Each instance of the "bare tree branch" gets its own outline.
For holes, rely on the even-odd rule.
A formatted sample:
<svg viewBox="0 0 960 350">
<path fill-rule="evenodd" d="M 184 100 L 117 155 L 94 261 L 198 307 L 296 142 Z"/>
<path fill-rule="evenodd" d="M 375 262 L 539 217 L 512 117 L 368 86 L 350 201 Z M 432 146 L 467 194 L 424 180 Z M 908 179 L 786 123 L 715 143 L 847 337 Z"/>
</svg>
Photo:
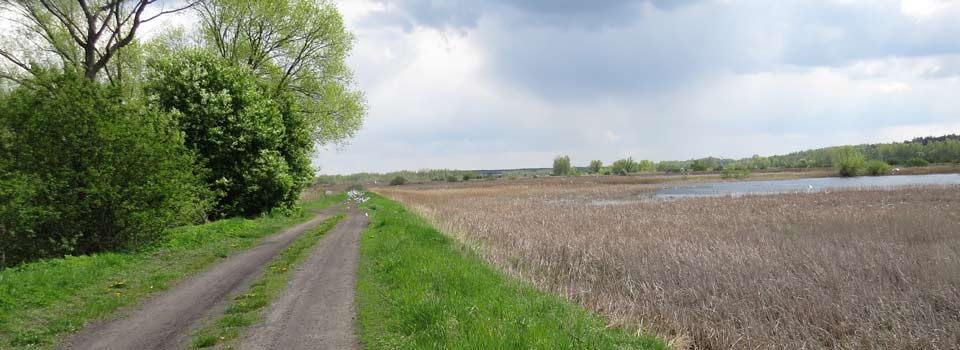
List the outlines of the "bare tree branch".
<svg viewBox="0 0 960 350">
<path fill-rule="evenodd" d="M 34 41 L 45 42 L 47 47 L 34 52 L 53 52 L 65 63 L 77 66 L 88 79 L 96 79 L 98 74 L 120 50 L 133 42 L 142 24 L 169 14 L 180 12 L 198 6 L 204 0 L 190 0 L 185 5 L 169 9 L 162 9 L 157 13 L 147 16 L 147 9 L 159 0 L 72 0 L 76 2 L 58 0 L 0 0 L 0 5 L 7 5 L 15 10 L 30 23 L 28 27 L 36 36 Z M 6 48 L 0 57 L 29 72 L 28 59 L 15 55 L 15 51 Z"/>
</svg>

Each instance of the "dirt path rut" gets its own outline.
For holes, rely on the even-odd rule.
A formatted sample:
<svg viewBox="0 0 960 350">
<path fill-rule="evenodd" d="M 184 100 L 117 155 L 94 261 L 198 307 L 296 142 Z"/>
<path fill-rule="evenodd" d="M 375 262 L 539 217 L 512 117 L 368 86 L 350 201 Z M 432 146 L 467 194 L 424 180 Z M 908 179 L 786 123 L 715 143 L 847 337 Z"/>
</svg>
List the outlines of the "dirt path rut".
<svg viewBox="0 0 960 350">
<path fill-rule="evenodd" d="M 355 316 L 354 303 L 360 234 L 369 222 L 368 218 L 357 209 L 351 209 L 346 217 L 314 247 L 308 259 L 298 267 L 287 289 L 270 305 L 263 323 L 251 329 L 248 336 L 240 341 L 239 349 L 252 350 L 281 349 L 287 350 L 310 349 L 322 350 L 329 349 L 359 349 L 360 345 L 355 335 L 354 322 Z"/>
<path fill-rule="evenodd" d="M 231 294 L 245 289 L 271 259 L 305 232 L 315 227 L 338 211 L 339 205 L 325 210 L 311 220 L 266 238 L 257 246 L 234 254 L 205 271 L 181 281 L 171 289 L 150 298 L 123 317 L 91 325 L 74 335 L 68 337 L 58 349 L 109 350 L 134 350 L 173 349 L 186 347 L 191 328 L 196 321 L 202 318 Z"/>
</svg>

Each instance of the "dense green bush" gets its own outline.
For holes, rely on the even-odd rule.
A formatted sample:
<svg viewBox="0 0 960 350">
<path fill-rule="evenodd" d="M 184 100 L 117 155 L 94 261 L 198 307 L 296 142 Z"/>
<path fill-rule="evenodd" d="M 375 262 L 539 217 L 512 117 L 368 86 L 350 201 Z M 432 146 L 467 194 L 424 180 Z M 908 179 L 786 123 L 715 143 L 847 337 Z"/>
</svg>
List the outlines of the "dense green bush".
<svg viewBox="0 0 960 350">
<path fill-rule="evenodd" d="M 836 149 L 832 154 L 832 163 L 839 175 L 846 177 L 851 177 L 860 175 L 865 165 L 865 158 L 857 149 L 848 146 Z"/>
<path fill-rule="evenodd" d="M 185 51 L 150 63 L 146 92 L 159 107 L 174 114 L 185 137 L 187 147 L 195 151 L 201 164 L 209 170 L 203 179 L 217 196 L 214 214 L 219 217 L 237 215 L 252 216 L 266 212 L 275 207 L 288 207 L 294 204 L 303 188 L 309 184 L 313 176 L 309 155 L 313 148 L 309 130 L 301 116 L 294 110 L 291 97 L 271 93 L 260 79 L 253 75 L 249 69 L 199 51 Z"/>
<path fill-rule="evenodd" d="M 656 171 L 656 165 L 653 161 L 647 160 L 641 160 L 637 162 L 637 168 L 638 172 L 651 172 Z"/>
<path fill-rule="evenodd" d="M 924 159 L 919 157 L 915 157 L 910 159 L 906 161 L 905 165 L 911 167 L 924 167 L 929 165 L 928 161 Z"/>
<path fill-rule="evenodd" d="M 446 178 L 447 183 L 448 182 L 458 182 L 459 180 L 459 178 L 458 177 L 454 175 L 451 175 Z"/>
<path fill-rule="evenodd" d="M 659 171 L 669 173 L 679 173 L 684 171 L 684 169 L 688 166 L 688 162 L 672 161 L 662 161 L 657 164 L 656 168 L 658 172 Z"/>
<path fill-rule="evenodd" d="M 739 179 L 749 177 L 751 173 L 749 169 L 737 167 L 725 167 L 721 172 L 721 177 L 726 179 L 731 178 Z"/>
<path fill-rule="evenodd" d="M 867 175 L 876 176 L 883 175 L 891 173 L 891 166 L 883 161 L 877 160 L 873 160 L 866 163 L 865 167 Z"/>
<path fill-rule="evenodd" d="M 553 162 L 553 166 L 552 175 L 556 176 L 560 176 L 575 175 L 575 171 L 571 165 L 570 157 L 564 155 L 556 157 Z"/>
<path fill-rule="evenodd" d="M 707 165 L 703 160 L 693 160 L 690 165 L 690 169 L 693 171 L 706 171 L 710 169 Z"/>
<path fill-rule="evenodd" d="M 629 173 L 634 173 L 639 171 L 639 164 L 630 157 L 628 158 L 614 161 L 610 167 L 610 173 L 617 175 L 625 175 Z"/>
<path fill-rule="evenodd" d="M 400 176 L 396 176 L 395 178 L 390 181 L 389 185 L 394 186 L 404 185 L 406 183 L 406 179 L 404 177 Z"/>
<path fill-rule="evenodd" d="M 206 191 L 196 175 L 193 156 L 184 146 L 183 138 L 170 116 L 132 101 L 122 101 L 118 89 L 104 87 L 75 73 L 63 74 L 50 72 L 42 74 L 27 87 L 22 86 L 4 98 L 0 107 L 0 260 L 0 265 L 9 266 L 37 258 L 86 253 L 114 249 L 136 248 L 157 238 L 165 228 L 200 220 L 208 206 Z"/>
</svg>

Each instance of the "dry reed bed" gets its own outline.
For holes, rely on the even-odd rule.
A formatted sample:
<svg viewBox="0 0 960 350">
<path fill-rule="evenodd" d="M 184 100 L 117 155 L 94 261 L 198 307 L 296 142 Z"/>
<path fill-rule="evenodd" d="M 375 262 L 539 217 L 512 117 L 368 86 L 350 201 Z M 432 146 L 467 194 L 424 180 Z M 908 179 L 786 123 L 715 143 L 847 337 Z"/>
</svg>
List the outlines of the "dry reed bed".
<svg viewBox="0 0 960 350">
<path fill-rule="evenodd" d="M 679 348 L 712 349 L 960 349 L 960 187 L 940 187 L 698 199 L 659 203 L 636 203 L 600 206 L 591 204 L 594 199 L 619 198 L 653 189 L 642 185 L 584 185 L 574 186 L 525 184 L 521 185 L 434 189 L 378 188 L 378 192 L 398 200 L 431 218 L 438 226 L 477 246 L 484 257 L 501 268 L 549 290 L 566 296 L 604 315 L 611 323 L 659 334 Z"/>
</svg>

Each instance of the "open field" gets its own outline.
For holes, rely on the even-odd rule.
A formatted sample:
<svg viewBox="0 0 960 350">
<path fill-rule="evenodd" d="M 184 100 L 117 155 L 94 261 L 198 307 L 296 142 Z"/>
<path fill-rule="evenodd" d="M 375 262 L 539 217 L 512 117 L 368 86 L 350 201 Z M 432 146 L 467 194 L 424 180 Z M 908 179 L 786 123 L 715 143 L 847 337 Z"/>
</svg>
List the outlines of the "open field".
<svg viewBox="0 0 960 350">
<path fill-rule="evenodd" d="M 715 349 L 814 349 L 825 348 L 956 349 L 960 343 L 960 186 L 913 188 L 679 200 L 670 202 L 637 202 L 615 205 L 595 205 L 594 201 L 646 194 L 659 186 L 639 184 L 603 184 L 577 178 L 516 182 L 476 182 L 477 186 L 465 185 L 382 187 L 374 191 L 400 201 L 431 219 L 438 227 L 475 246 L 483 258 L 511 274 L 535 283 L 540 288 L 561 294 L 605 316 L 609 324 L 655 332 L 678 348 Z"/>
</svg>

